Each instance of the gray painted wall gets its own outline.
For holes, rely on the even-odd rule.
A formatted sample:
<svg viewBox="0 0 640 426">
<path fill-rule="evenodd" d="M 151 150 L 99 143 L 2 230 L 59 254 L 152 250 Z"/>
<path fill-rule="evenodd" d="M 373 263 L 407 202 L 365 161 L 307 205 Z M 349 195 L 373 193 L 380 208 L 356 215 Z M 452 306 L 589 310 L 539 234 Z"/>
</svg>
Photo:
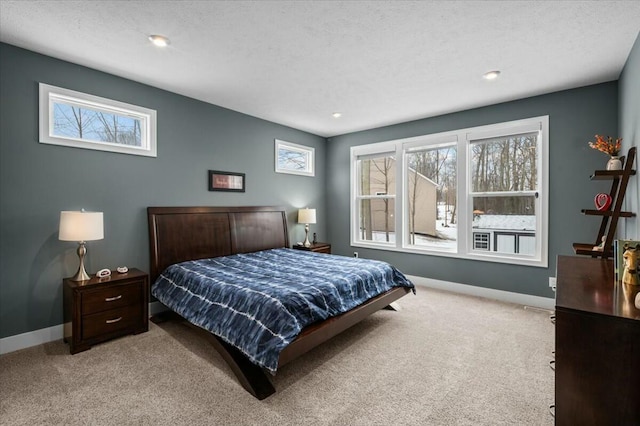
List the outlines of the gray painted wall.
<svg viewBox="0 0 640 426">
<path fill-rule="evenodd" d="M 104 212 L 105 240 L 88 242 L 87 271 L 92 273 L 104 267 L 111 268 L 122 265 L 148 270 L 149 260 L 146 206 L 197 205 L 282 205 L 289 208 L 290 242 L 301 241 L 304 235 L 303 226 L 296 224 L 296 208 L 307 206 L 318 208 L 318 224 L 311 226 L 321 240 L 326 241 L 325 159 L 327 142 L 323 138 L 131 81 L 4 44 L 0 45 L 0 338 L 48 327 L 62 323 L 62 300 L 61 279 L 74 273 L 77 268 L 76 244 L 58 241 L 58 221 L 61 210 L 85 209 Z M 158 110 L 158 157 L 152 158 L 48 145 L 38 143 L 38 81 Z M 274 142 L 276 138 L 315 147 L 316 151 L 316 174 L 314 178 L 274 173 Z M 246 172 L 246 193 L 208 192 L 207 173 L 209 169 Z"/>
<path fill-rule="evenodd" d="M 636 39 L 619 80 L 620 130 L 620 135 L 623 139 L 623 147 L 625 152 L 632 146 L 640 147 L 640 34 Z M 640 212 L 640 179 L 638 175 L 630 180 L 625 199 L 625 209 L 636 213 L 636 217 L 625 220 L 620 233 L 621 238 L 640 240 L 640 221 L 637 216 Z M 638 166 L 640 159 L 636 158 L 635 170 L 640 170 Z"/>
<path fill-rule="evenodd" d="M 555 259 L 558 254 L 571 254 L 572 241 L 589 242 L 596 236 L 599 220 L 579 214 L 580 209 L 592 206 L 594 194 L 608 190 L 608 183 L 588 181 L 593 169 L 604 167 L 607 158 L 586 146 L 596 133 L 624 136 L 626 149 L 640 134 L 640 44 L 637 40 L 618 84 L 613 82 L 330 138 L 328 145 L 323 138 L 97 71 L 0 43 L 0 338 L 62 323 L 61 277 L 72 275 L 78 267 L 74 244 L 57 241 L 59 211 L 82 208 L 105 212 L 105 240 L 88 243 L 87 269 L 92 273 L 101 268 L 122 265 L 148 270 L 146 207 L 152 205 L 283 205 L 288 207 L 292 243 L 303 239 L 303 226 L 295 224 L 295 209 L 306 205 L 318 209 L 318 224 L 312 227 L 321 240 L 333 243 L 333 253 L 349 255 L 354 251 L 349 245 L 349 150 L 350 146 L 550 114 L 550 267 L 546 269 L 357 248 L 362 256 L 386 260 L 410 274 L 497 289 L 551 297 L 547 277 L 555 275 Z M 158 110 L 158 158 L 150 158 L 38 144 L 38 81 L 151 108 Z M 316 178 L 276 174 L 273 170 L 273 142 L 276 138 L 307 145 L 316 148 Z M 247 192 L 241 195 L 206 191 L 206 172 L 210 169 L 246 172 Z M 636 220 L 626 223 L 626 236 L 640 238 Z M 638 182 L 632 183 L 631 211 L 638 211 Z"/>
<path fill-rule="evenodd" d="M 421 120 L 329 138 L 327 157 L 327 192 L 329 231 L 334 253 L 351 255 L 354 250 L 349 243 L 349 192 L 350 146 L 403 138 L 544 115 L 549 115 L 550 129 L 550 179 L 549 268 L 531 267 L 358 248 L 360 256 L 388 261 L 408 274 L 495 289 L 546 297 L 554 296 L 548 285 L 548 276 L 555 276 L 556 257 L 560 254 L 573 254 L 572 242 L 595 242 L 600 222 L 598 218 L 582 216 L 579 209 L 593 207 L 594 194 L 609 191 L 609 183 L 588 180 L 594 169 L 604 168 L 608 158 L 603 154 L 587 147 L 595 134 L 618 135 L 618 92 L 617 81 L 603 84 L 549 94 Z"/>
</svg>

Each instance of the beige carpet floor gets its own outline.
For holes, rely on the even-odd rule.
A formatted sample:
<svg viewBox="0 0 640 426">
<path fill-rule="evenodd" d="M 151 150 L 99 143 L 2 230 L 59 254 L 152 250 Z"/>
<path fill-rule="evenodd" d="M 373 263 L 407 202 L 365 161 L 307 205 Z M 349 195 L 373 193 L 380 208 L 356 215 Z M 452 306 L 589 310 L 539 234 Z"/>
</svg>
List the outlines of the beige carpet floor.
<svg viewBox="0 0 640 426">
<path fill-rule="evenodd" d="M 184 324 L 173 322 L 156 325 L 151 322 L 149 332 L 104 343 L 72 357 L 62 340 L 0 356 L 0 425 L 383 425 L 553 425 L 547 406 L 553 402 L 554 383 L 553 372 L 549 367 L 554 338 L 548 312 L 524 308 L 520 306 L 419 287 L 417 296 L 410 294 L 399 300 L 400 312 L 381 311 L 297 360 L 283 367 L 273 381 L 277 392 L 263 401 L 256 400 L 243 390 L 225 363 L 210 345 Z"/>
</svg>

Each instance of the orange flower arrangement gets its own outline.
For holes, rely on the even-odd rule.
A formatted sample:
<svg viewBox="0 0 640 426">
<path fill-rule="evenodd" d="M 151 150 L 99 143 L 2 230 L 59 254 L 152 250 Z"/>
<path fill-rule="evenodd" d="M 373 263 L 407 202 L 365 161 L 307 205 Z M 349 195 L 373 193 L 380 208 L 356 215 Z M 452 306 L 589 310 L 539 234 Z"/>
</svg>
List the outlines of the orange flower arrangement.
<svg viewBox="0 0 640 426">
<path fill-rule="evenodd" d="M 610 136 L 605 139 L 605 137 L 600 135 L 595 134 L 596 142 L 590 142 L 588 143 L 591 148 L 598 150 L 611 156 L 616 156 L 620 153 L 622 138 L 617 138 L 614 142 L 614 139 Z"/>
</svg>

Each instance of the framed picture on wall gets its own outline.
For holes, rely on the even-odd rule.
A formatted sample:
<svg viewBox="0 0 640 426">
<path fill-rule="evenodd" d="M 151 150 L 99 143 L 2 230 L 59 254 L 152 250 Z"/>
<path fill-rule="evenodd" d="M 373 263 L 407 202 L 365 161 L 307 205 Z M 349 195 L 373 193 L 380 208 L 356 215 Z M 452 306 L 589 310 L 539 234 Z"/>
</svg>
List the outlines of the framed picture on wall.
<svg viewBox="0 0 640 426">
<path fill-rule="evenodd" d="M 243 173 L 226 172 L 222 171 L 208 170 L 208 181 L 209 191 L 245 192 L 245 174 Z"/>
<path fill-rule="evenodd" d="M 315 148 L 275 139 L 275 171 L 278 173 L 284 173 L 308 176 L 315 176 Z"/>
</svg>

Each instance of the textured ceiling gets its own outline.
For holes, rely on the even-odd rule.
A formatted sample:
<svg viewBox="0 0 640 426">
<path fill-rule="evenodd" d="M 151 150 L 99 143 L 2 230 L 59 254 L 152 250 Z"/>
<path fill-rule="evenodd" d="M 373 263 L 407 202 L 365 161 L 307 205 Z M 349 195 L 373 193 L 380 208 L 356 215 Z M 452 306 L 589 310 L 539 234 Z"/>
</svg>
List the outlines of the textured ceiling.
<svg viewBox="0 0 640 426">
<path fill-rule="evenodd" d="M 330 136 L 617 79 L 640 29 L 640 2 L 620 1 L 428 1 L 416 2 L 388 1 L 334 1 L 330 2 L 282 1 L 12 1 L 0 0 L 0 40 L 4 42 L 103 71 L 322 136 Z M 159 33 L 170 38 L 172 44 L 163 51 L 149 43 L 146 36 Z M 482 79 L 482 74 L 495 68 L 503 71 L 499 79 L 490 82 Z M 338 120 L 331 116 L 336 110 L 344 114 Z"/>
</svg>

